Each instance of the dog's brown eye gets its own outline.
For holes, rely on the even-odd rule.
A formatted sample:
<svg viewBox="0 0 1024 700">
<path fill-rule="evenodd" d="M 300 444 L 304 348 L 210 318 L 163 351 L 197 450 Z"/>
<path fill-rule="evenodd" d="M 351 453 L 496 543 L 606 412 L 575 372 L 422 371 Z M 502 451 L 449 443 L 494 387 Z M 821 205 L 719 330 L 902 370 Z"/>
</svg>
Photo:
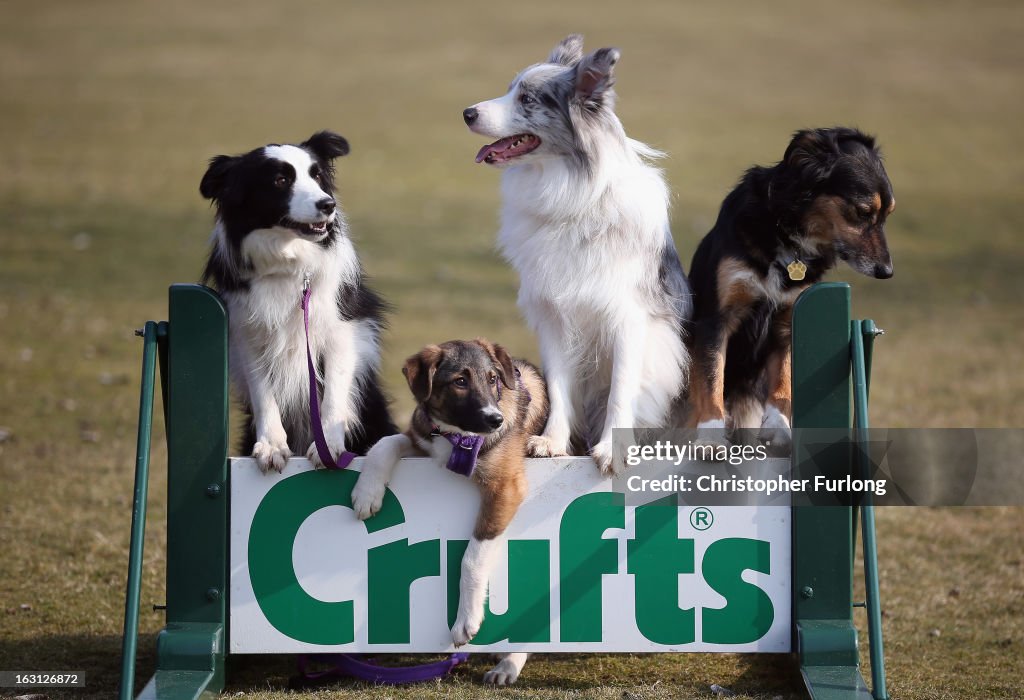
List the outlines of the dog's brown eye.
<svg viewBox="0 0 1024 700">
<path fill-rule="evenodd" d="M 275 178 L 274 182 L 275 186 L 279 188 L 285 188 L 288 184 L 288 180 L 284 175 L 280 175 Z"/>
<path fill-rule="evenodd" d="M 467 380 L 462 377 L 457 377 L 453 382 L 454 385 L 461 388 L 465 388 L 467 385 Z"/>
<path fill-rule="evenodd" d="M 495 375 L 490 375 L 488 378 L 489 384 L 494 385 L 496 381 L 496 379 Z"/>
<path fill-rule="evenodd" d="M 522 105 L 530 105 L 536 102 L 535 98 L 531 95 L 527 93 L 521 94 L 519 99 Z"/>
</svg>

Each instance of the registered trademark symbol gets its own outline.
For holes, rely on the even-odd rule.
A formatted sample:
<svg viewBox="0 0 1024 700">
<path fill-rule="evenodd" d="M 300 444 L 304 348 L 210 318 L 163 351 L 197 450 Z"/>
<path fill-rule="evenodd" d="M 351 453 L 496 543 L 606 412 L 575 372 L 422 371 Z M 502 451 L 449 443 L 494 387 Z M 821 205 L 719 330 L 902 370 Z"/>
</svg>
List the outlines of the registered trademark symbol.
<svg viewBox="0 0 1024 700">
<path fill-rule="evenodd" d="M 689 518 L 691 526 L 695 529 L 701 531 L 709 529 L 712 525 L 714 520 L 712 512 L 706 508 L 700 507 L 693 510 L 690 514 Z"/>
</svg>

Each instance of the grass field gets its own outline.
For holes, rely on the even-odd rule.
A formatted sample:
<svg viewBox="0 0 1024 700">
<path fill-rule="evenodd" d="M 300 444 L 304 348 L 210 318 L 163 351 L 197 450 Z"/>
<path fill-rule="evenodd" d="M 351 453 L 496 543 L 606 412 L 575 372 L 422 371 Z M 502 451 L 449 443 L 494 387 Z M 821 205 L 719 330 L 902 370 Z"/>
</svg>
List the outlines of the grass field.
<svg viewBox="0 0 1024 700">
<path fill-rule="evenodd" d="M 147 319 L 165 319 L 167 284 L 198 278 L 212 215 L 196 191 L 207 158 L 272 141 L 296 141 L 323 127 L 348 136 L 354 151 L 340 163 L 341 196 L 367 269 L 396 308 L 383 359 L 400 419 L 412 408 L 398 372 L 400 360 L 427 342 L 484 334 L 531 358 L 537 351 L 514 306 L 516 279 L 494 253 L 498 175 L 472 162 L 480 143 L 460 122 L 463 107 L 501 92 L 513 74 L 572 30 L 586 33 L 589 46 L 620 46 L 620 114 L 630 134 L 671 154 L 663 164 L 674 195 L 673 228 L 684 261 L 712 223 L 718 204 L 745 166 L 778 160 L 794 128 L 845 123 L 879 135 L 899 203 L 888 227 L 897 275 L 887 283 L 837 273 L 854 284 L 855 312 L 889 330 L 875 352 L 872 417 L 875 426 L 1023 426 L 1024 420 L 1022 187 L 1024 164 L 1018 129 L 1024 115 L 1024 5 L 1013 2 L 713 3 L 641 2 L 604 7 L 591 3 L 343 3 L 77 2 L 0 2 L 0 130 L 5 135 L 0 193 L 0 670 L 87 669 L 88 689 L 50 697 L 109 698 L 116 687 L 129 519 L 140 345 L 131 332 Z M 1024 662 L 1024 509 L 891 509 L 878 514 L 890 690 L 899 699 L 1020 697 Z M 703 697 L 714 682 L 755 697 L 799 697 L 791 663 L 785 657 L 558 655 L 531 660 L 515 690 L 494 691 L 501 697 L 580 698 Z M 435 687 L 383 690 L 343 684 L 310 697 L 476 698 L 486 661 L 478 658 Z M 143 604 L 162 602 L 164 490 L 162 435 L 158 426 Z M 283 687 L 293 662 L 285 658 L 237 664 L 227 693 L 263 698 L 291 697 Z M 144 612 L 139 679 L 149 678 L 160 615 Z"/>
</svg>

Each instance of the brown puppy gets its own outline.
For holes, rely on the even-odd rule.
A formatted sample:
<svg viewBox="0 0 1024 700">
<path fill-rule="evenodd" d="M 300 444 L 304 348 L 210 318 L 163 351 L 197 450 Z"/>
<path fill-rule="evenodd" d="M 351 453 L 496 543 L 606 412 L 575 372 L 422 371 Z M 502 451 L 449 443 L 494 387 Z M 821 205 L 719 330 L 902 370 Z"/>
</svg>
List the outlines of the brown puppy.
<svg viewBox="0 0 1024 700">
<path fill-rule="evenodd" d="M 729 428 L 735 441 L 766 440 L 779 452 L 788 449 L 791 412 L 790 359 L 792 306 L 800 292 L 819 280 L 841 260 L 863 274 L 880 279 L 892 277 L 893 267 L 883 228 L 895 205 L 893 190 L 873 138 L 853 129 L 840 127 L 796 132 L 781 162 L 771 167 L 752 167 L 723 203 L 716 224 L 697 248 L 690 267 L 690 280 L 696 300 L 691 350 L 694 364 L 690 389 L 691 424 L 701 430 L 702 442 L 724 444 Z"/>
<path fill-rule="evenodd" d="M 481 504 L 471 541 L 462 560 L 459 612 L 451 634 L 456 647 L 471 641 L 483 620 L 487 581 L 503 534 L 524 499 L 527 487 L 524 462 L 529 438 L 542 432 L 548 417 L 548 401 L 545 383 L 538 369 L 526 361 L 511 358 L 502 347 L 483 339 L 429 345 L 406 361 L 403 372 L 417 404 L 407 432 L 382 439 L 369 450 L 351 499 L 358 518 L 366 519 L 378 511 L 395 466 L 402 457 L 425 453 L 446 468 L 471 478 L 480 490 Z M 526 654 L 509 654 L 484 679 L 502 685 L 514 682 L 525 661 Z"/>
</svg>

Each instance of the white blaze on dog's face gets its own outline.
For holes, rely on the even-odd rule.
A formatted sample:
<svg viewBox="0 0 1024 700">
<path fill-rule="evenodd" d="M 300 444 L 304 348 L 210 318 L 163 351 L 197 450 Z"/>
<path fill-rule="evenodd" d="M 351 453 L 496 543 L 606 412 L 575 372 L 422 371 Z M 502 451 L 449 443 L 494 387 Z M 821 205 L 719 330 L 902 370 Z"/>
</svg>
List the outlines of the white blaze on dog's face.
<svg viewBox="0 0 1024 700">
<path fill-rule="evenodd" d="M 291 220 L 286 225 L 296 223 L 306 225 L 313 236 L 326 236 L 327 227 L 336 217 L 336 203 L 332 193 L 324 189 L 324 179 L 321 165 L 305 149 L 290 145 L 271 145 L 264 148 L 265 157 L 287 165 L 276 175 L 275 186 L 289 191 L 287 202 L 287 219 Z"/>
<path fill-rule="evenodd" d="M 473 132 L 498 140 L 480 149 L 475 161 L 497 166 L 527 162 L 545 156 L 568 157 L 585 162 L 587 157 L 580 144 L 588 130 L 600 130 L 610 118 L 614 120 L 613 68 L 619 57 L 617 49 L 605 48 L 583 56 L 581 35 L 571 35 L 554 48 L 546 62 L 530 66 L 515 77 L 504 96 L 474 104 L 463 112 L 464 120 Z"/>
</svg>

